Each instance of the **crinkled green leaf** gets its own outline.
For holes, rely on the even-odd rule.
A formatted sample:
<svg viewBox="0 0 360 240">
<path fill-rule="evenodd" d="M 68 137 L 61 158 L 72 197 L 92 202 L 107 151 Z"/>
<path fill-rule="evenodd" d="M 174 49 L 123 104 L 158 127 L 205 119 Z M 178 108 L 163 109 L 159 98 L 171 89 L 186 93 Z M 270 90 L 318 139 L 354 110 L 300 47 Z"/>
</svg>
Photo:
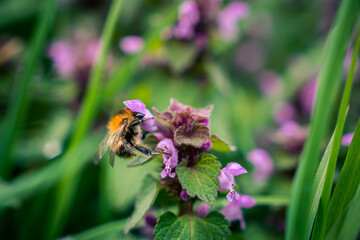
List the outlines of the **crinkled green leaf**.
<svg viewBox="0 0 360 240">
<path fill-rule="evenodd" d="M 158 185 L 155 179 L 149 175 L 144 178 L 142 187 L 141 188 L 138 195 L 137 196 L 135 204 L 135 209 L 133 213 L 127 223 L 125 227 L 125 233 L 127 233 L 141 220 L 152 205 L 157 195 L 158 191 Z"/>
<path fill-rule="evenodd" d="M 217 194 L 217 190 L 221 186 L 217 177 L 220 173 L 220 164 L 213 155 L 204 153 L 197 164 L 191 167 L 187 167 L 185 162 L 183 162 L 177 167 L 176 172 L 179 178 L 181 184 L 183 188 L 187 190 L 188 194 L 193 197 L 197 196 L 199 198 L 204 201 L 209 205 L 213 205 L 216 199 Z"/>
<path fill-rule="evenodd" d="M 169 239 L 186 240 L 190 239 L 203 240 L 216 240 L 229 239 L 230 236 L 229 223 L 221 213 L 215 212 L 210 213 L 205 219 L 201 219 L 193 215 L 184 215 L 180 217 L 176 217 L 173 213 L 167 212 L 160 217 L 154 230 L 155 240 L 164 239 Z"/>
<path fill-rule="evenodd" d="M 171 41 L 167 44 L 168 58 L 171 69 L 176 73 L 180 73 L 187 69 L 193 63 L 198 52 L 198 49 L 195 44 L 179 42 L 180 41 Z"/>
<path fill-rule="evenodd" d="M 192 129 L 189 132 L 185 131 L 185 127 L 183 126 L 178 128 L 174 133 L 176 142 L 180 144 L 192 145 L 192 146 L 196 147 L 200 147 L 205 143 L 209 141 L 211 135 L 208 127 L 202 124 L 197 124 L 199 125 L 194 125 Z"/>
<path fill-rule="evenodd" d="M 210 138 L 211 143 L 211 147 L 212 149 L 220 152 L 224 152 L 235 151 L 236 149 L 237 148 L 233 146 L 229 143 L 222 139 L 218 136 L 214 134 L 211 134 L 211 140 Z"/>
</svg>

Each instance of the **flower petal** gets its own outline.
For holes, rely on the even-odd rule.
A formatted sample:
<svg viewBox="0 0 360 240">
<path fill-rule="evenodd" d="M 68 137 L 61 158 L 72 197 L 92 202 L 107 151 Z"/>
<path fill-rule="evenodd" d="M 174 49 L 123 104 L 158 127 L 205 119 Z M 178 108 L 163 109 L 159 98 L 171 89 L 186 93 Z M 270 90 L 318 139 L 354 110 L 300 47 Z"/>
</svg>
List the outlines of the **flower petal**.
<svg viewBox="0 0 360 240">
<path fill-rule="evenodd" d="M 146 115 L 146 111 L 145 104 L 141 101 L 136 99 L 134 100 L 128 100 L 123 102 L 125 106 L 127 106 L 130 110 L 134 112 L 138 112 L 143 114 Z"/>
<path fill-rule="evenodd" d="M 240 207 L 245 208 L 249 208 L 253 207 L 256 203 L 255 199 L 251 197 L 248 195 L 241 195 L 239 199 L 237 200 L 237 204 L 238 203 Z"/>
<path fill-rule="evenodd" d="M 232 163 L 229 163 L 226 167 L 224 171 L 226 174 L 230 174 L 234 176 L 240 175 L 246 173 L 247 173 L 246 169 L 242 167 L 239 163 L 234 162 L 230 162 Z"/>
</svg>

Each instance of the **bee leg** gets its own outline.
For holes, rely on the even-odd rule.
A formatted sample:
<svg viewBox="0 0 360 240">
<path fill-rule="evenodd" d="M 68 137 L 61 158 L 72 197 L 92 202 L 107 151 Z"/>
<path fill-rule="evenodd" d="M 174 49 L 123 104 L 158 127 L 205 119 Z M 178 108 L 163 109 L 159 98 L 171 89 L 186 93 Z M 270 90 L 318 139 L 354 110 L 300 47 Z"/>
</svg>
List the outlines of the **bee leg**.
<svg viewBox="0 0 360 240">
<path fill-rule="evenodd" d="M 141 120 L 137 119 L 133 121 L 128 125 L 131 127 L 137 125 L 141 123 Z"/>
<path fill-rule="evenodd" d="M 134 147 L 139 151 L 146 155 L 150 155 L 148 156 L 152 155 L 152 151 L 147 149 L 143 147 L 137 146 L 135 145 Z"/>
</svg>

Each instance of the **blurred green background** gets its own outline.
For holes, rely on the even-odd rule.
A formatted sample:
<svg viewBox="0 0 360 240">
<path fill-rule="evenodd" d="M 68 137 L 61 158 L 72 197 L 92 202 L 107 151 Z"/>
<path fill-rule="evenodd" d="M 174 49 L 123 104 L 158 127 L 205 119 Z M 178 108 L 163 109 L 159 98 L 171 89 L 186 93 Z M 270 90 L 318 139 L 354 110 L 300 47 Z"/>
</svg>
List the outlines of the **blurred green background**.
<svg viewBox="0 0 360 240">
<path fill-rule="evenodd" d="M 335 0 L 266 1 L 262 0 L 241 2 L 247 4 L 248 14 L 236 23 L 235 39 L 224 39 L 217 23 L 218 13 L 235 1 L 217 1 L 216 13 L 203 23 L 201 30 L 207 40 L 205 46 L 198 44 L 196 39 L 178 39 L 168 34 L 177 23 L 180 1 L 134 0 L 130 1 L 70 0 L 1 0 L 0 5 L 0 113 L 1 120 L 0 239 L 52 239 L 68 236 L 86 239 L 125 238 L 121 233 L 124 223 L 133 210 L 134 201 L 146 172 L 158 172 L 160 166 L 155 162 L 136 168 L 126 168 L 128 162 L 117 158 L 113 170 L 104 159 L 100 165 L 94 165 L 92 160 L 98 144 L 106 133 L 106 123 L 110 116 L 125 106 L 121 102 L 130 99 L 141 99 L 149 109 L 153 106 L 162 111 L 168 108 L 171 97 L 191 106 L 200 108 L 210 104 L 214 105 L 210 126 L 210 130 L 237 147 L 237 151 L 230 153 L 214 153 L 224 166 L 230 161 L 240 163 L 250 172 L 236 179 L 240 193 L 257 196 L 260 204 L 244 212 L 248 228 L 242 233 L 236 223 L 232 225 L 234 239 L 283 239 L 285 210 L 293 176 L 306 135 L 315 84 L 309 84 L 316 79 L 322 58 L 326 37 L 333 23 L 339 2 Z M 275 170 L 263 184 L 254 182 L 254 167 L 247 159 L 247 153 L 256 148 L 266 149 L 274 161 Z M 345 133 L 354 131 L 360 108 L 359 94 L 360 88 L 357 71 L 351 101 L 352 109 L 349 113 L 345 127 Z M 131 35 L 139 36 L 143 41 L 143 47 L 135 54 L 126 53 L 120 43 L 123 38 Z M 283 124 L 289 120 L 298 124 L 298 132 L 289 137 L 281 131 Z M 143 239 L 140 232 L 135 231 L 128 239 Z M 347 146 L 340 148 L 340 160 L 345 157 Z M 330 121 L 333 127 L 337 116 L 335 111 Z M 344 63 L 344 79 L 348 66 Z M 204 7 L 202 14 L 211 12 Z"/>
</svg>

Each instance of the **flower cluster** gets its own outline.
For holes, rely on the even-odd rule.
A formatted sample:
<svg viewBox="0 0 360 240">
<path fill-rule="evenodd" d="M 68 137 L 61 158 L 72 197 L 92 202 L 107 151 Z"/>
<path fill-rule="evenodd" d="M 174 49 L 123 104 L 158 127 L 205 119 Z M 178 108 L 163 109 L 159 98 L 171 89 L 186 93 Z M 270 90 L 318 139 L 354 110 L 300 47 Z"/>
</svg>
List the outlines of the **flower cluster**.
<svg viewBox="0 0 360 240">
<path fill-rule="evenodd" d="M 172 31 L 172 36 L 181 40 L 190 40 L 194 39 L 199 46 L 204 46 L 207 41 L 208 31 L 212 25 L 215 25 L 222 38 L 228 40 L 235 40 L 238 34 L 238 21 L 248 16 L 249 10 L 247 4 L 239 1 L 233 2 L 228 5 L 221 10 L 220 7 L 221 0 L 200 0 L 198 1 L 184 1 L 179 7 L 178 20 Z"/>
<path fill-rule="evenodd" d="M 154 108 L 153 109 L 154 116 L 140 100 L 132 100 L 124 101 L 124 103 L 130 110 L 144 114 L 142 129 L 147 131 L 158 140 L 156 149 L 162 156 L 162 160 L 163 166 L 160 175 L 162 184 L 170 190 L 180 202 L 191 203 L 191 209 L 186 210 L 186 213 L 192 212 L 192 205 L 196 197 L 202 198 L 187 187 L 191 188 L 191 184 L 184 188 L 184 183 L 182 182 L 181 175 L 178 171 L 179 167 L 191 169 L 190 172 L 196 171 L 196 167 L 200 160 L 202 155 L 210 149 L 212 145 L 211 140 L 211 134 L 209 129 L 210 117 L 213 107 L 212 105 L 199 109 L 184 105 L 172 98 L 170 106 L 166 111 L 161 112 Z M 221 211 L 229 221 L 240 220 L 241 227 L 245 229 L 245 224 L 241 208 L 250 208 L 255 204 L 255 200 L 246 195 L 241 195 L 234 190 L 235 186 L 235 177 L 248 172 L 238 163 L 234 162 L 229 163 L 226 167 L 220 169 L 220 164 L 213 155 L 213 161 L 215 168 L 219 171 L 219 175 L 213 175 L 215 179 L 210 181 L 219 181 L 218 189 L 213 188 L 216 195 L 216 191 L 228 191 L 226 197 L 229 202 Z M 197 215 L 200 217 L 205 217 L 210 208 L 209 200 L 206 205 L 199 206 Z M 208 174 L 204 172 L 201 174 Z"/>
</svg>

